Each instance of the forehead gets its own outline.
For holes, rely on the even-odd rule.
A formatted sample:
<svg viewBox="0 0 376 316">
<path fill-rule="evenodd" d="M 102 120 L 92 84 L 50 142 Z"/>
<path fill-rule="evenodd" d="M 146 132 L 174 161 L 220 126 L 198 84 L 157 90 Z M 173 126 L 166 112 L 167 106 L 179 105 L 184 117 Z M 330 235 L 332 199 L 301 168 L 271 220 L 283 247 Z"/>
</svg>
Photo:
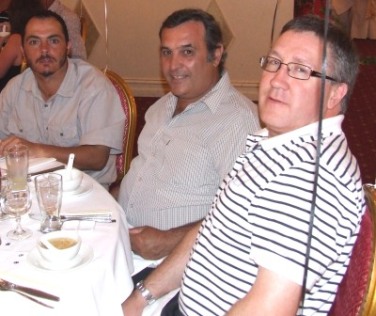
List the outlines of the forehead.
<svg viewBox="0 0 376 316">
<path fill-rule="evenodd" d="M 296 62 L 306 64 L 313 66 L 320 66 L 322 59 L 322 54 L 323 44 L 321 39 L 316 35 L 312 32 L 304 32 L 288 31 L 284 33 L 277 39 L 272 48 L 270 54 L 275 55 L 281 59 L 285 62 Z"/>
<path fill-rule="evenodd" d="M 43 37 L 44 36 L 50 36 L 51 34 L 56 35 L 64 35 L 63 32 L 62 27 L 58 21 L 54 18 L 50 17 L 48 18 L 32 18 L 27 24 L 25 30 L 25 35 L 26 37 L 31 36 Z"/>
<path fill-rule="evenodd" d="M 166 28 L 162 30 L 161 37 L 161 42 L 163 46 L 167 46 L 171 45 L 174 46 L 175 44 L 180 45 L 194 44 L 196 45 L 199 43 L 205 43 L 205 29 L 203 23 L 198 21 L 189 21 L 181 24 L 175 27 L 171 28 Z"/>
</svg>

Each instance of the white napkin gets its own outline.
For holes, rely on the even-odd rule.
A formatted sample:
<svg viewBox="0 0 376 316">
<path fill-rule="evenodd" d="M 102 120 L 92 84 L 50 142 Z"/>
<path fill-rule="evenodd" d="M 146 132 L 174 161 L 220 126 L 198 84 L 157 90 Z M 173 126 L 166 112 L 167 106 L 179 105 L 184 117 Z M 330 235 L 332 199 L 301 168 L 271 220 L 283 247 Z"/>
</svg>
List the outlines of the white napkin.
<svg viewBox="0 0 376 316">
<path fill-rule="evenodd" d="M 45 170 L 63 165 L 61 162 L 56 161 L 56 158 L 30 158 L 29 161 L 29 173 L 33 173 Z M 0 159 L 0 168 L 6 171 L 7 167 L 6 166 L 5 158 L 1 158 L 3 159 Z"/>
</svg>

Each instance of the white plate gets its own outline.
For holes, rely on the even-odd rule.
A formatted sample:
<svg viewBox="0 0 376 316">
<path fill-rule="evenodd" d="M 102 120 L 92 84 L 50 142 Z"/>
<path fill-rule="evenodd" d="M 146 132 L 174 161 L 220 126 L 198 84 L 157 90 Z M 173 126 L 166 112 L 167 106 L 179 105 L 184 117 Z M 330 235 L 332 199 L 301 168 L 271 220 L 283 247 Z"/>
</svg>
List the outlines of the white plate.
<svg viewBox="0 0 376 316">
<path fill-rule="evenodd" d="M 76 269 L 81 267 L 89 263 L 93 258 L 93 250 L 90 246 L 86 245 L 81 245 L 79 252 L 75 258 L 62 264 L 58 263 L 52 263 L 42 258 L 36 247 L 28 254 L 27 259 L 28 263 L 35 267 L 39 269 L 47 270 L 60 271 Z"/>
<path fill-rule="evenodd" d="M 79 188 L 73 191 L 64 191 L 63 194 L 65 196 L 79 196 L 84 195 L 90 192 L 93 188 L 93 184 L 90 179 L 85 179 L 85 176 Z"/>
</svg>

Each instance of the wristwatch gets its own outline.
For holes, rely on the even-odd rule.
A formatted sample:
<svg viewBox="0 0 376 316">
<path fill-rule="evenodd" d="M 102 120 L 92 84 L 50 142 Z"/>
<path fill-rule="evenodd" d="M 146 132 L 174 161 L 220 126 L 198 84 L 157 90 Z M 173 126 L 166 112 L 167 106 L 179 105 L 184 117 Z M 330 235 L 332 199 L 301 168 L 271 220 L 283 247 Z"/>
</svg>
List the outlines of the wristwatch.
<svg viewBox="0 0 376 316">
<path fill-rule="evenodd" d="M 136 284 L 136 288 L 140 293 L 147 303 L 149 305 L 153 304 L 156 300 L 156 299 L 146 287 L 145 287 L 143 279 Z"/>
</svg>

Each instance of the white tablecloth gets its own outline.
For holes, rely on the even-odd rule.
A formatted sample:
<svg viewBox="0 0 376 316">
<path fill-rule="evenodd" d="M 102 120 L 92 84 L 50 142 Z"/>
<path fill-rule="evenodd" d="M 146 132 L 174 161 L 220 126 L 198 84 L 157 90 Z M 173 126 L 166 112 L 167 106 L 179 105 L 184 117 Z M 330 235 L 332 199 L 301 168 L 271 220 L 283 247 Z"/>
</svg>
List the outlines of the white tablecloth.
<svg viewBox="0 0 376 316">
<path fill-rule="evenodd" d="M 90 190 L 79 195 L 64 196 L 61 214 L 77 213 L 108 210 L 112 212 L 112 217 L 116 219 L 116 223 L 95 223 L 95 225 L 81 225 L 78 230 L 82 240 L 82 244 L 92 248 L 94 255 L 90 263 L 65 271 L 54 271 L 46 270 L 33 266 L 28 259 L 29 253 L 35 248 L 36 240 L 40 236 L 39 227 L 39 222 L 32 219 L 27 215 L 22 216 L 22 225 L 33 230 L 33 236 L 23 241 L 12 241 L 6 238 L 6 232 L 15 226 L 15 219 L 0 222 L 0 236 L 2 240 L 0 247 L 0 277 L 19 284 L 40 289 L 59 296 L 61 301 L 57 302 L 41 299 L 47 303 L 53 305 L 54 309 L 47 308 L 33 302 L 13 292 L 0 292 L 1 315 L 6 311 L 9 315 L 38 316 L 61 315 L 122 316 L 121 304 L 131 292 L 133 288 L 131 277 L 133 270 L 133 262 L 130 248 L 128 232 L 124 213 L 119 205 L 103 187 L 85 174 L 84 180 L 86 184 L 90 183 L 94 184 Z M 62 229 L 78 229 L 77 223 L 67 222 Z M 38 207 L 37 202 L 33 199 L 32 211 L 36 211 Z"/>
</svg>

